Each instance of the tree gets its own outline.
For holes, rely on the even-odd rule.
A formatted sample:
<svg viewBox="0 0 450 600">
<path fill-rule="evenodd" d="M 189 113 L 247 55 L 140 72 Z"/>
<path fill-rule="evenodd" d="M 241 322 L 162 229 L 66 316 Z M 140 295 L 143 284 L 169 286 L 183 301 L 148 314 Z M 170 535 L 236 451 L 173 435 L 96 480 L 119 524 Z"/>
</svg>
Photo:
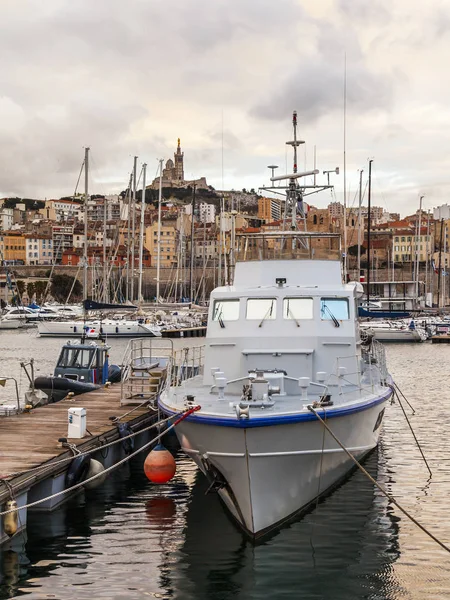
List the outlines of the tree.
<svg viewBox="0 0 450 600">
<path fill-rule="evenodd" d="M 348 255 L 356 257 L 358 254 L 358 244 L 354 244 L 356 245 L 349 246 L 348 249 Z M 366 249 L 362 244 L 360 247 L 360 251 L 361 255 L 365 254 L 366 253 Z"/>
<path fill-rule="evenodd" d="M 35 288 L 36 300 L 37 303 L 40 304 L 45 301 L 45 297 L 44 296 L 46 292 L 47 288 L 47 281 L 41 280 L 40 281 L 36 281 L 34 285 Z"/>
<path fill-rule="evenodd" d="M 28 296 L 30 303 L 35 293 L 35 283 L 33 282 L 28 282 L 26 288 Z"/>
<path fill-rule="evenodd" d="M 70 294 L 74 300 L 81 300 L 83 293 L 83 287 L 80 282 L 73 277 L 65 274 L 58 274 L 53 276 L 50 290 L 53 297 L 57 302 L 66 302 L 66 301 Z"/>
<path fill-rule="evenodd" d="M 18 293 L 21 298 L 24 293 L 26 288 L 26 285 L 24 281 L 22 280 L 17 280 L 16 282 L 16 286 Z"/>
</svg>

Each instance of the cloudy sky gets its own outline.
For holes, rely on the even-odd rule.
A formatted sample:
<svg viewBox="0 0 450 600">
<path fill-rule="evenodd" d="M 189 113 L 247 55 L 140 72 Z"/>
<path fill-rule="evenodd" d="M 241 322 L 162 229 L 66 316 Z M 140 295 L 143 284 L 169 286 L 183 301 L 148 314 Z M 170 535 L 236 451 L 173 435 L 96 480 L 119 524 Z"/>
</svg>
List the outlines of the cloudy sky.
<svg viewBox="0 0 450 600">
<path fill-rule="evenodd" d="M 0 0 L 0 195 L 42 198 L 73 194 L 86 145 L 92 148 L 92 192 L 116 193 L 125 188 L 135 153 L 148 164 L 150 179 L 155 176 L 158 157 L 169 159 L 180 136 L 185 156 L 185 177 L 204 177 L 217 188 L 256 188 L 268 182 L 267 164 L 278 163 L 280 173 L 291 160 L 284 142 L 291 138 L 291 111 L 298 110 L 299 136 L 307 142 L 300 152 L 299 168 L 312 169 L 314 145 L 320 170 L 343 167 L 343 91 L 345 56 L 347 77 L 347 183 L 349 204 L 353 204 L 361 167 L 367 171 L 367 158 L 373 158 L 373 202 L 406 215 L 417 210 L 419 195 L 424 194 L 427 209 L 448 201 L 450 156 L 449 149 L 450 104 L 449 65 L 450 51 L 450 0 L 237 0 Z M 335 178 L 337 199 L 343 196 L 343 175 Z M 332 196 L 327 192 L 312 202 L 325 207 Z"/>
</svg>

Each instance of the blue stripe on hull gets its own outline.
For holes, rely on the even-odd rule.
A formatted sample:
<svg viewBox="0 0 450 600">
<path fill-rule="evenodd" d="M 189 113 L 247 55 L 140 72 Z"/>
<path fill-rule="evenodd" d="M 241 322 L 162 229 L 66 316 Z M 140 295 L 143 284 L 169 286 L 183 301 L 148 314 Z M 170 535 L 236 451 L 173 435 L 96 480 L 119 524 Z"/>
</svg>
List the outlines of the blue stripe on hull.
<svg viewBox="0 0 450 600">
<path fill-rule="evenodd" d="M 306 413 L 291 415 L 281 415 L 279 416 L 244 419 L 231 419 L 227 417 L 222 418 L 218 417 L 201 416 L 197 414 L 186 417 L 186 421 L 199 424 L 212 425 L 247 429 L 248 428 L 288 424 L 317 420 L 317 417 L 312 413 Z M 391 397 L 393 392 L 389 389 L 388 393 L 362 405 L 345 407 L 333 409 L 316 411 L 323 417 L 328 420 L 332 418 L 345 416 L 366 410 L 372 407 L 387 401 Z M 180 413 L 167 408 L 159 399 L 158 404 L 162 411 L 170 416 L 179 414 Z"/>
</svg>

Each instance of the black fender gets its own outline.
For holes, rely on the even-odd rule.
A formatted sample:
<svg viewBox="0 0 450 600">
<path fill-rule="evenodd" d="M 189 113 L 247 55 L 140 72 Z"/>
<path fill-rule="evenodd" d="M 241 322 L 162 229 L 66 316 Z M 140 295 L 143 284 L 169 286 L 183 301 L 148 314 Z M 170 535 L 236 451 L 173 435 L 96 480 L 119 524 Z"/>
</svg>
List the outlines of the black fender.
<svg viewBox="0 0 450 600">
<path fill-rule="evenodd" d="M 89 455 L 78 455 L 73 459 L 68 468 L 65 479 L 65 483 L 66 487 L 71 487 L 83 481 L 86 477 L 89 469 L 91 458 Z"/>
<path fill-rule="evenodd" d="M 126 437 L 132 434 L 133 432 L 128 423 L 122 423 L 118 425 L 118 429 L 119 437 L 122 438 Z M 134 438 L 129 438 L 122 441 L 122 446 L 124 450 L 127 455 L 131 453 L 134 449 L 135 445 Z"/>
</svg>

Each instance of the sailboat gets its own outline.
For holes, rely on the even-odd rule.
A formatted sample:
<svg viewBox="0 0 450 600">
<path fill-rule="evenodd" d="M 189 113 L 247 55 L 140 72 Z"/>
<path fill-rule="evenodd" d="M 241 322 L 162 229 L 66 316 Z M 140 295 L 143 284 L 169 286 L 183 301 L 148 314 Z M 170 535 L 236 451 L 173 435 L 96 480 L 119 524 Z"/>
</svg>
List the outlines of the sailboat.
<svg viewBox="0 0 450 600">
<path fill-rule="evenodd" d="M 84 301 L 84 320 L 54 320 L 50 322 L 39 322 L 38 331 L 40 337 L 83 337 L 96 338 L 104 336 L 111 337 L 161 337 L 161 328 L 141 316 L 134 320 L 130 319 L 108 318 L 87 319 L 87 311 L 118 311 L 137 310 L 138 306 L 130 305 L 117 305 L 106 302 L 100 303 L 95 303 L 89 300 Z M 84 233 L 84 244 L 83 269 L 84 293 L 87 294 L 88 286 L 88 222 L 87 201 L 89 196 L 88 185 L 89 148 L 85 148 L 84 165 L 85 174 Z M 139 262 L 139 300 L 142 301 L 143 259 L 143 250 L 145 190 L 145 164 L 143 170 L 143 196 L 141 216 Z M 104 295 L 106 289 L 107 275 L 105 263 L 104 268 Z M 106 215 L 106 205 L 103 211 Z M 104 260 L 105 258 L 105 246 L 104 248 Z"/>
<path fill-rule="evenodd" d="M 297 120 L 294 112 L 294 167 L 292 173 L 271 180 L 287 180 L 284 229 L 267 233 L 238 235 L 234 284 L 216 288 L 211 295 L 204 360 L 200 351 L 184 354 L 182 364 L 169 369 L 165 387 L 160 394 L 159 407 L 166 415 L 175 415 L 189 407 L 197 407 L 196 411 L 177 425 L 176 432 L 182 448 L 196 463 L 238 524 L 253 538 L 261 537 L 307 507 L 349 473 L 353 464 L 343 449 L 324 429 L 318 418 L 324 419 L 343 445 L 359 459 L 376 447 L 386 407 L 392 393 L 383 347 L 377 343 L 361 346 L 357 313 L 358 285 L 343 282 L 340 235 L 331 233 L 312 233 L 298 230 L 304 224 L 303 191 L 298 180 L 310 173 L 297 173 Z"/>
</svg>

